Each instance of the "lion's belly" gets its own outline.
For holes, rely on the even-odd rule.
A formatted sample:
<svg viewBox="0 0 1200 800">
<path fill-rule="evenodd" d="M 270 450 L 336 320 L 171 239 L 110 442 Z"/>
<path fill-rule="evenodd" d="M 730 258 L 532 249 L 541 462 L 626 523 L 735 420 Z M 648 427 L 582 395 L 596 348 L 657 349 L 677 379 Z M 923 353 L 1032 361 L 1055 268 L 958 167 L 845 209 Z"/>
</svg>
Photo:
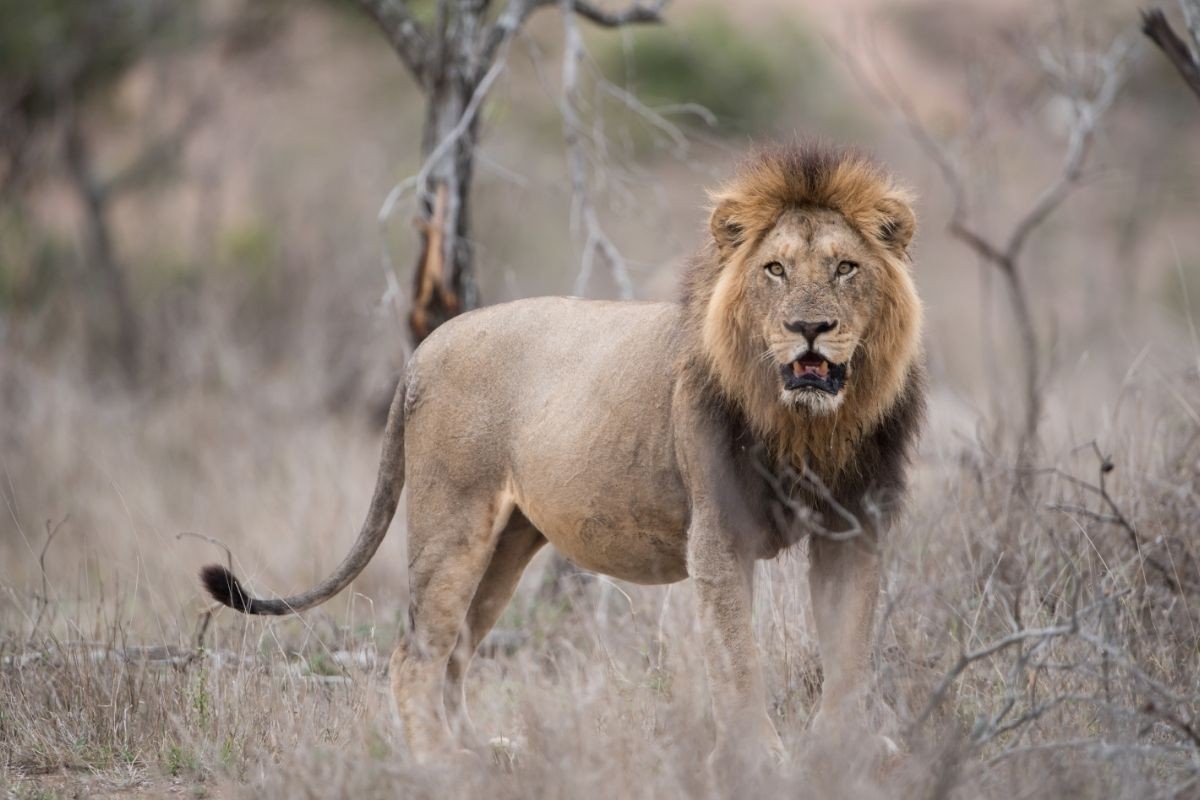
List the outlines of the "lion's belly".
<svg viewBox="0 0 1200 800">
<path fill-rule="evenodd" d="M 539 502 L 538 496 L 519 493 L 516 504 L 558 551 L 580 567 L 620 579 L 642 584 L 666 584 L 687 578 L 685 505 L 681 502 L 674 507 L 660 499 L 646 504 L 645 499 L 616 496 L 596 496 L 595 502 L 585 507 L 565 507 L 559 502 Z"/>
<path fill-rule="evenodd" d="M 512 474 L 516 504 L 560 552 L 581 567 L 637 583 L 661 585 L 686 578 L 686 533 L 689 502 L 675 460 L 667 410 L 668 392 L 645 391 L 632 413 L 584 416 L 580 413 L 554 414 L 550 417 L 575 423 L 533 424 L 520 440 Z"/>
</svg>

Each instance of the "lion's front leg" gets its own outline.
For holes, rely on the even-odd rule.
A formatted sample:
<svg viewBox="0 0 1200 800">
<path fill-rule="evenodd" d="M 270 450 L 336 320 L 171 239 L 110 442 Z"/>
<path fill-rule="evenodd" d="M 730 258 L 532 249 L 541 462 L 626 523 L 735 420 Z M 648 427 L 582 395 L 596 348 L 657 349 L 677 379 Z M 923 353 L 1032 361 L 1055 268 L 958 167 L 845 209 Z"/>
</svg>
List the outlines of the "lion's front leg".
<svg viewBox="0 0 1200 800">
<path fill-rule="evenodd" d="M 717 526 L 694 523 L 689 534 L 688 568 L 694 582 L 708 678 L 712 698 L 716 730 L 716 745 L 713 755 L 713 762 L 731 765 L 749 758 L 756 760 L 767 755 L 781 758 L 784 752 L 781 740 L 767 713 L 765 689 L 752 627 L 753 577 L 753 559 L 738 550 L 732 539 Z"/>
<path fill-rule="evenodd" d="M 815 535 L 809 545 L 811 598 L 823 671 L 823 681 L 820 708 L 813 722 L 813 730 L 825 737 L 832 735 L 860 734 L 867 728 L 866 703 L 872 624 L 879 591 L 879 556 L 873 536 L 861 536 L 842 541 Z"/>
</svg>

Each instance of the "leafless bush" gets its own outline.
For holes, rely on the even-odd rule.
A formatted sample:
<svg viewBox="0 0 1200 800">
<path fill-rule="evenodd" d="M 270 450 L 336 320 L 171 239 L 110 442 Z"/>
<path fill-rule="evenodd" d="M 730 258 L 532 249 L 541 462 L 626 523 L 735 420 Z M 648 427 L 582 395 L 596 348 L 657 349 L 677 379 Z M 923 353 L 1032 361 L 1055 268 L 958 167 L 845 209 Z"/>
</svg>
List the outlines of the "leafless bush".
<svg viewBox="0 0 1200 800">
<path fill-rule="evenodd" d="M 1027 467 L 1037 447 L 1042 410 L 1044 348 L 1039 338 L 1026 277 L 1026 248 L 1030 238 L 1070 196 L 1083 180 L 1093 142 L 1125 79 L 1131 47 L 1124 37 L 1117 37 L 1106 50 L 1094 53 L 1080 46 L 1057 52 L 1045 44 L 1035 42 L 1028 45 L 1042 72 L 1041 79 L 1069 109 L 1070 121 L 1060 168 L 1017 217 L 1003 237 L 985 233 L 972 210 L 972 200 L 986 190 L 962 162 L 961 147 L 940 140 L 922 120 L 904 88 L 897 83 L 887 64 L 877 57 L 868 65 L 847 54 L 843 57 L 860 84 L 877 103 L 894 110 L 925 155 L 935 164 L 951 196 L 951 212 L 946 231 L 976 254 L 980 262 L 998 271 L 1005 285 L 1015 325 L 1015 335 L 1022 371 L 1023 418 L 1018 441 L 1018 463 Z M 976 95 L 968 102 L 975 107 L 988 101 Z"/>
</svg>

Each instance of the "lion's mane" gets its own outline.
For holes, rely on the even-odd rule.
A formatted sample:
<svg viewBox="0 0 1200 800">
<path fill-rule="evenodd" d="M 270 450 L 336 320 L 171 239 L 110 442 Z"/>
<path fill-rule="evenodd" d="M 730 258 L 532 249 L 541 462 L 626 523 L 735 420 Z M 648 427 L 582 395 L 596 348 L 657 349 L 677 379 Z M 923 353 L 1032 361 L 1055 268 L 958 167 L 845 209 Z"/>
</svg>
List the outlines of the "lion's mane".
<svg viewBox="0 0 1200 800">
<path fill-rule="evenodd" d="M 907 248 L 916 227 L 911 195 L 870 159 L 857 151 L 804 142 L 757 151 L 748 157 L 732 179 L 712 193 L 711 241 L 690 263 L 684 275 L 683 304 L 692 346 L 685 360 L 685 368 L 719 395 L 722 402 L 740 415 L 753 435 L 779 458 L 812 468 L 828 485 L 863 484 L 881 471 L 899 473 L 911 433 L 919 422 L 923 407 L 922 307 L 915 290 Z M 755 309 L 747 304 L 746 282 L 752 270 L 746 261 L 785 210 L 796 207 L 820 207 L 839 212 L 867 243 L 885 267 L 880 306 L 853 360 L 853 375 L 843 402 L 833 414 L 818 415 L 780 403 L 776 365 L 764 363 Z"/>
</svg>

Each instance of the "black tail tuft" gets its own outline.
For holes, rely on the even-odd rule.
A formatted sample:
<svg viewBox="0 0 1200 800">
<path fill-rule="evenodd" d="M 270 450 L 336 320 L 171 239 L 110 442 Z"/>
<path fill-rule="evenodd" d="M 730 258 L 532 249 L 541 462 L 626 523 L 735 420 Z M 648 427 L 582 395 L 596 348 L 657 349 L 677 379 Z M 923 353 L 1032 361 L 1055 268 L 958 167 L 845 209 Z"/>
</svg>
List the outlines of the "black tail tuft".
<svg viewBox="0 0 1200 800">
<path fill-rule="evenodd" d="M 216 601 L 242 612 L 251 614 L 255 613 L 253 598 L 245 591 L 240 582 L 227 568 L 217 565 L 209 565 L 202 568 L 200 574 L 201 581 L 208 592 Z"/>
</svg>

